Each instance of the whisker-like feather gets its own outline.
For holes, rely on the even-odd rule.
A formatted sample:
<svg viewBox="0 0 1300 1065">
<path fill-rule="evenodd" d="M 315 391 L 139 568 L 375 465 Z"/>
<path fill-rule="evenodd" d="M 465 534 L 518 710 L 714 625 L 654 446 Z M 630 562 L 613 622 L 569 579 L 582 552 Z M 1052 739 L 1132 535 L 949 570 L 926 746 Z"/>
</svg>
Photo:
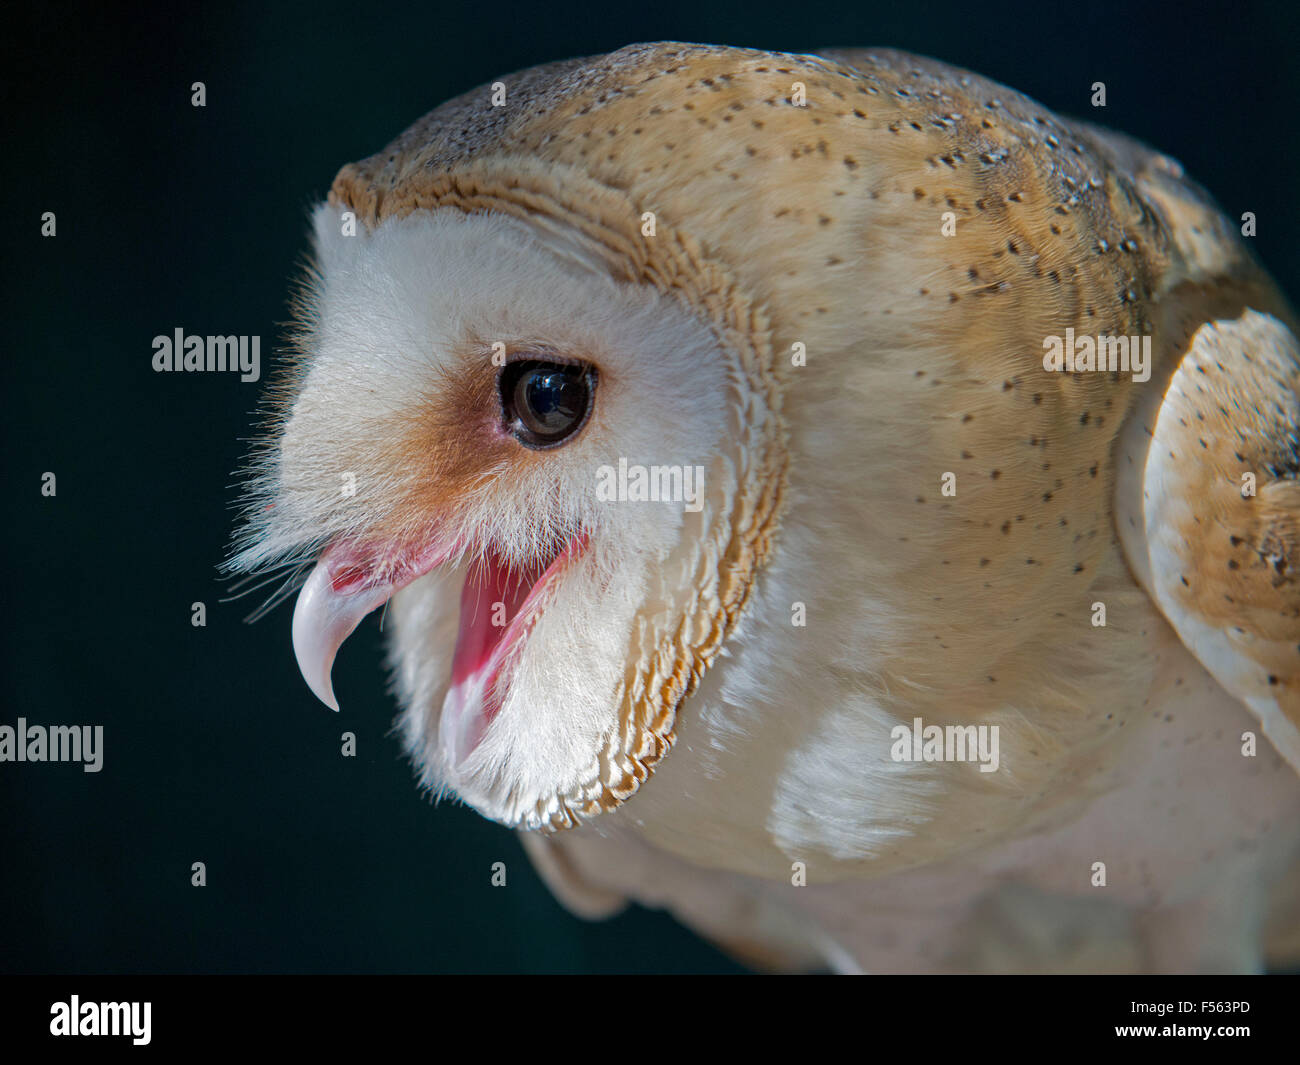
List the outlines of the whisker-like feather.
<svg viewBox="0 0 1300 1065">
<path fill-rule="evenodd" d="M 268 575 L 265 571 L 259 571 L 248 578 L 260 578 L 256 584 L 220 601 L 230 602 L 252 593 L 281 577 L 285 568 L 291 566 L 291 571 L 284 578 L 279 588 L 274 592 L 259 606 L 243 619 L 245 623 L 255 623 L 298 591 L 306 581 L 314 564 L 311 560 L 280 564 L 270 568 L 274 571 Z"/>
</svg>

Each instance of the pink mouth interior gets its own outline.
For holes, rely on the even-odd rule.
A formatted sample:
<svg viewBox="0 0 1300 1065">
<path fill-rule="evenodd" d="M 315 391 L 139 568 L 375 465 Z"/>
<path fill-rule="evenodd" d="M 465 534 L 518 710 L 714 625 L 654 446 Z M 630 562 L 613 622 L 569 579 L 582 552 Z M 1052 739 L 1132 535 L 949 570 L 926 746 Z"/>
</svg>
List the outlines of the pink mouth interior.
<svg viewBox="0 0 1300 1065">
<path fill-rule="evenodd" d="M 544 567 L 530 567 L 533 572 L 514 570 L 495 552 L 490 552 L 481 564 L 473 567 L 462 589 L 459 633 L 452 662 L 451 683 L 457 685 L 485 669 L 504 640 L 505 634 L 544 571 Z M 498 706 L 487 708 L 488 721 L 495 715 Z"/>
<path fill-rule="evenodd" d="M 585 537 L 580 537 L 560 552 L 522 569 L 513 568 L 493 550 L 472 566 L 462 589 L 459 631 L 452 662 L 450 687 L 445 699 L 440 727 L 444 749 L 455 765 L 475 749 L 504 702 L 506 682 L 501 676 L 513 651 L 522 645 L 539 613 L 543 596 L 567 561 L 585 546 Z"/>
</svg>

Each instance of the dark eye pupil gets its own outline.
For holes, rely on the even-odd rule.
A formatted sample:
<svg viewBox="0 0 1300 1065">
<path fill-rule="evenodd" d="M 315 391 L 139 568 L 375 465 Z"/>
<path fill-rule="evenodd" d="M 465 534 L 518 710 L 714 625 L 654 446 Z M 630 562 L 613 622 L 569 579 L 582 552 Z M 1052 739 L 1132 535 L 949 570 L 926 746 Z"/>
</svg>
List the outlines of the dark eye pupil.
<svg viewBox="0 0 1300 1065">
<path fill-rule="evenodd" d="M 512 363 L 504 368 L 501 379 L 502 402 L 507 423 L 518 439 L 527 446 L 535 448 L 553 446 L 574 433 L 585 421 L 590 409 L 594 382 L 594 371 L 587 367 L 529 360 Z"/>
<path fill-rule="evenodd" d="M 538 425 L 548 432 L 560 431 L 580 415 L 579 403 L 582 396 L 581 386 L 560 372 L 535 370 L 523 376 L 517 386 L 517 403 L 519 394 L 523 392 L 522 413 L 531 414 Z"/>
</svg>

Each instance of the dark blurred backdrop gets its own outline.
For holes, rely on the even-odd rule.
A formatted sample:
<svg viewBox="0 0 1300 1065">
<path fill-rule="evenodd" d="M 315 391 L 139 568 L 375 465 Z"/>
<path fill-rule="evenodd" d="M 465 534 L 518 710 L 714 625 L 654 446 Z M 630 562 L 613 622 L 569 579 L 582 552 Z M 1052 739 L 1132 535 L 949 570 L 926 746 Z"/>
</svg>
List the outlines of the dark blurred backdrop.
<svg viewBox="0 0 1300 1065">
<path fill-rule="evenodd" d="M 378 620 L 372 616 L 342 654 L 334 676 L 344 713 L 325 711 L 300 680 L 291 654 L 288 605 L 254 626 L 240 623 L 253 601 L 224 604 L 216 570 L 232 529 L 235 478 L 261 390 L 230 375 L 153 373 L 151 338 L 173 332 L 262 335 L 265 381 L 295 264 L 305 248 L 306 213 L 342 163 L 370 154 L 439 101 L 521 67 L 666 38 L 802 52 L 832 45 L 888 45 L 921 52 L 999 79 L 1057 109 L 1123 129 L 1179 158 L 1232 215 L 1257 213 L 1256 251 L 1291 296 L 1298 294 L 1295 117 L 1300 99 L 1293 5 L 851 3 L 834 6 L 766 0 L 731 6 L 664 0 L 651 4 L 321 3 L 299 6 L 230 3 L 149 10 L 51 5 L 7 11 L 0 60 L 4 89 L 4 430 L 4 697 L 0 723 L 103 724 L 105 768 L 0 763 L 0 969 L 11 971 L 737 971 L 737 967 L 662 914 L 638 910 L 593 926 L 568 916 L 535 877 L 514 835 L 460 806 L 427 802 L 389 729 L 396 708 L 385 691 Z M 1107 110 L 1089 108 L 1090 84 L 1107 83 Z M 342 730 L 357 733 L 359 757 L 340 757 Z M 507 862 L 508 888 L 489 885 L 492 862 Z M 57 213 L 57 238 L 40 237 L 42 212 Z M 192 862 L 206 862 L 208 887 L 190 887 Z M 207 603 L 207 627 L 191 627 L 191 602 Z M 207 107 L 190 106 L 192 82 L 206 83 Z M 57 473 L 57 497 L 39 494 L 43 472 Z"/>
</svg>

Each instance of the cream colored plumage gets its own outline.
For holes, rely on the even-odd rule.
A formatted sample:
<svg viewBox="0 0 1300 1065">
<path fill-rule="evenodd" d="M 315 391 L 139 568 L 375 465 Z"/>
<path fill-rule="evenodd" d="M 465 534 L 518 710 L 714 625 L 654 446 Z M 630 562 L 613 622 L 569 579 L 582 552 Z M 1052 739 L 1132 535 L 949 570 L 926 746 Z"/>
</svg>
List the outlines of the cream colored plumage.
<svg viewBox="0 0 1300 1065">
<path fill-rule="evenodd" d="M 886 970 L 1247 969 L 1300 948 L 1300 732 L 1297 435 L 1300 370 L 1291 312 L 1207 197 L 1170 160 L 1114 134 L 1058 118 L 1016 92 L 931 61 L 885 51 L 794 55 L 658 43 L 521 72 L 441 106 L 373 158 L 343 168 L 316 217 L 318 264 L 303 310 L 302 354 L 279 396 L 236 566 L 321 557 L 295 614 L 295 640 L 307 679 L 328 702 L 332 653 L 365 612 L 388 599 L 403 736 L 427 783 L 524 832 L 535 863 L 572 909 L 596 916 L 628 897 L 667 907 L 740 954 L 769 964 Z M 498 353 L 596 370 L 590 419 L 559 447 L 532 451 L 503 428 Z M 551 565 L 485 667 L 470 673 L 451 662 L 486 575 Z M 890 730 L 913 722 L 999 727 L 1000 766 L 894 760 Z M 1153 337 L 1152 376 L 1045 370 L 1044 338 L 1076 333 Z M 600 501 L 594 485 L 618 461 L 705 470 L 702 506 Z M 1262 730 L 1273 743 L 1243 756 L 1243 733 Z"/>
</svg>

